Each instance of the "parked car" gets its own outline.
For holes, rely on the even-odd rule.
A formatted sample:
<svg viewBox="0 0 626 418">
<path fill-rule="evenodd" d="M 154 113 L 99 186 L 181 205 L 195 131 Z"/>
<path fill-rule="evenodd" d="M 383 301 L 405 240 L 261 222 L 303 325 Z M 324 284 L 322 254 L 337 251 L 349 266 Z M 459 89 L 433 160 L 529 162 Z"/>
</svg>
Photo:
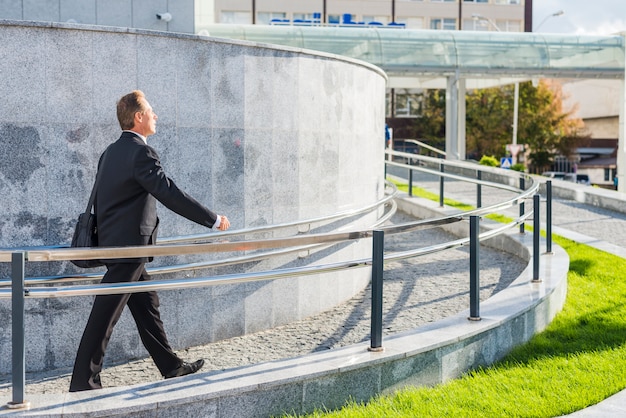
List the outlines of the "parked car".
<svg viewBox="0 0 626 418">
<path fill-rule="evenodd" d="M 542 173 L 542 176 L 558 179 L 563 179 L 567 173 L 563 172 L 548 171 Z"/>
<path fill-rule="evenodd" d="M 586 174 L 570 173 L 550 171 L 542 173 L 542 177 L 543 176 L 552 178 L 571 182 L 581 184 L 588 185 L 592 184 L 590 182 L 589 176 Z"/>
<path fill-rule="evenodd" d="M 567 173 L 563 178 L 563 180 L 573 182 L 580 184 L 588 185 L 592 184 L 590 182 L 589 176 L 587 174 Z"/>
</svg>

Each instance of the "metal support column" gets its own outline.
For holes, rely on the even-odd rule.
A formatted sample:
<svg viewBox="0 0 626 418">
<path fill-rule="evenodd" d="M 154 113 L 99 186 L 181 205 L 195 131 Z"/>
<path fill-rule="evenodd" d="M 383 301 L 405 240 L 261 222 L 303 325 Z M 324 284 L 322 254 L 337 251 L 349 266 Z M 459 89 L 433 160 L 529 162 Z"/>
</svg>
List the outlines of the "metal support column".
<svg viewBox="0 0 626 418">
<path fill-rule="evenodd" d="M 439 206 L 442 207 L 444 206 L 444 177 L 440 175 L 439 190 Z M 443 173 L 445 169 L 444 164 L 440 162 L 440 172 Z"/>
<path fill-rule="evenodd" d="M 464 160 L 466 156 L 466 137 L 465 133 L 466 127 L 466 80 L 460 77 L 458 69 L 454 75 L 447 78 L 446 93 L 445 140 L 446 138 L 445 147 L 446 159 L 459 160 Z"/>
<path fill-rule="evenodd" d="M 519 206 L 519 213 L 520 217 L 524 215 L 525 213 L 525 203 L 526 202 L 522 201 Z M 525 179 L 522 177 L 520 177 L 519 184 L 520 189 L 523 191 L 525 190 Z M 522 222 L 519 227 L 519 231 L 521 235 L 525 233 L 525 224 Z"/>
<path fill-rule="evenodd" d="M 546 242 L 547 246 L 546 251 L 548 254 L 552 254 L 552 183 L 550 179 L 546 183 Z"/>
<path fill-rule="evenodd" d="M 618 126 L 618 147 L 616 163 L 617 169 L 617 191 L 621 193 L 626 193 L 626 110 L 626 66 L 624 77 L 620 81 L 619 113 Z M 626 43 L 626 34 L 623 34 L 624 40 Z M 626 56 L 622 64 L 626 65 Z"/>
<path fill-rule="evenodd" d="M 481 184 L 477 184 L 477 208 L 481 208 L 482 206 L 482 189 Z M 477 180 L 479 180 L 480 181 L 482 177 L 482 172 L 479 170 L 477 170 L 476 174 Z"/>
<path fill-rule="evenodd" d="M 468 319 L 474 321 L 481 320 L 479 308 L 480 300 L 480 291 L 479 278 L 480 274 L 479 265 L 479 224 L 480 216 L 471 215 L 470 218 L 470 293 L 470 315 Z"/>
<path fill-rule="evenodd" d="M 446 146 L 445 150 L 446 154 L 446 159 L 459 160 L 458 145 L 458 86 L 459 76 L 457 71 L 454 76 L 450 76 L 447 78 L 446 99 L 445 136 L 446 142 Z"/>
<path fill-rule="evenodd" d="M 383 292 L 383 275 L 384 253 L 384 231 L 376 230 L 373 234 L 372 274 L 371 295 L 371 341 L 369 351 L 379 352 L 383 351 L 382 342 L 382 326 Z"/>
<path fill-rule="evenodd" d="M 12 253 L 12 305 L 11 309 L 12 321 L 12 401 L 7 404 L 7 408 L 16 409 L 28 408 L 30 403 L 25 400 L 25 326 L 24 322 L 25 316 L 25 289 L 24 282 L 25 260 L 26 257 L 24 252 Z"/>
<path fill-rule="evenodd" d="M 540 195 L 536 193 L 533 197 L 533 277 L 532 281 L 537 282 L 541 281 L 539 277 L 540 261 L 540 235 L 541 231 L 540 220 Z"/>
</svg>

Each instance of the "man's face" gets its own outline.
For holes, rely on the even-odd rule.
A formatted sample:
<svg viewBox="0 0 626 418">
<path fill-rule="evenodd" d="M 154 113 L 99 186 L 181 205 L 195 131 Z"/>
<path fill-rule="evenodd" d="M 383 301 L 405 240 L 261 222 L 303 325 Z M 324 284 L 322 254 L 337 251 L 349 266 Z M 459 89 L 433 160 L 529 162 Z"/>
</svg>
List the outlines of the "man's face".
<svg viewBox="0 0 626 418">
<path fill-rule="evenodd" d="M 137 112 L 135 115 L 135 131 L 145 137 L 147 137 L 156 133 L 156 123 L 158 116 L 154 113 L 152 108 L 147 100 L 143 99 L 144 106 L 145 110 L 144 112 Z"/>
</svg>

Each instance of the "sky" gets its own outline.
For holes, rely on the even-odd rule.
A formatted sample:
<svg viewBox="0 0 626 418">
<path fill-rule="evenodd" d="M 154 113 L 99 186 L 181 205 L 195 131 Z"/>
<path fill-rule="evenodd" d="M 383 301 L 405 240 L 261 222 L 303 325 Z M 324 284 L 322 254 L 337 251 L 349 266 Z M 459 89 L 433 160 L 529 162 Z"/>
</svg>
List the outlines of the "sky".
<svg viewBox="0 0 626 418">
<path fill-rule="evenodd" d="M 626 0 L 533 0 L 533 32 L 601 35 L 614 34 L 620 32 L 626 32 Z M 563 14 L 559 16 L 550 16 L 562 10 Z"/>
</svg>

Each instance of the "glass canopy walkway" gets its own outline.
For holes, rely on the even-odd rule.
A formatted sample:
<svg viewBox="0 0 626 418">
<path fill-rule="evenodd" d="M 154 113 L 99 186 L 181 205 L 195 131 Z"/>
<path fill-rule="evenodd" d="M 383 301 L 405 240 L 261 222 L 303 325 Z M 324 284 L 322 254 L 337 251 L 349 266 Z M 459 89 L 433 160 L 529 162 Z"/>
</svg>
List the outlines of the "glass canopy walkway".
<svg viewBox="0 0 626 418">
<path fill-rule="evenodd" d="M 602 36 L 530 33 L 418 30 L 378 27 L 283 26 L 215 24 L 199 28 L 199 35 L 252 41 L 320 51 L 361 60 L 380 67 L 388 76 L 387 88 L 446 88 L 446 158 L 465 160 L 465 89 L 481 88 L 514 83 L 531 79 L 548 78 L 571 79 L 593 79 L 597 78 L 621 80 L 619 135 L 619 149 L 626 150 L 625 65 L 625 34 Z M 618 178 L 626 179 L 626 152 L 619 152 L 617 162 Z M 619 181 L 620 192 L 626 192 L 626 181 Z"/>
<path fill-rule="evenodd" d="M 416 30 L 370 27 L 349 27 L 238 25 L 217 24 L 202 27 L 199 33 L 211 36 L 275 44 L 326 52 L 362 60 L 382 68 L 390 78 L 390 87 L 420 87 L 416 79 L 425 84 L 434 77 L 442 81 L 447 77 L 455 75 L 467 79 L 491 79 L 498 84 L 507 84 L 501 79 L 560 78 L 604 78 L 623 79 L 625 56 L 624 49 L 625 39 L 622 35 L 601 36 L 499 32 Z"/>
</svg>

